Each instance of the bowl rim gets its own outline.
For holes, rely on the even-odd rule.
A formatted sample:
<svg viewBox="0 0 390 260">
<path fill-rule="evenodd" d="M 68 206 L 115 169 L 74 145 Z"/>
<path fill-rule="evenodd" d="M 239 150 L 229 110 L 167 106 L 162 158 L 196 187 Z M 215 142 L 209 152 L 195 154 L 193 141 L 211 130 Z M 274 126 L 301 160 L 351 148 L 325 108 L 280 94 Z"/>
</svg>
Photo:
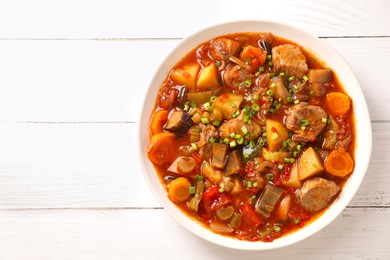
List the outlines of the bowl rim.
<svg viewBox="0 0 390 260">
<path fill-rule="evenodd" d="M 260 20 L 240 20 L 210 25 L 187 36 L 167 54 L 155 71 L 144 96 L 139 121 L 138 132 L 139 160 L 144 178 L 150 190 L 158 201 L 170 215 L 182 226 L 196 235 L 208 241 L 225 247 L 244 250 L 266 250 L 279 248 L 294 244 L 313 235 L 324 228 L 337 218 L 350 202 L 361 185 L 369 165 L 372 148 L 372 133 L 370 116 L 365 98 L 361 87 L 349 65 L 335 49 L 316 36 L 300 28 L 276 21 L 259 19 Z M 352 98 L 354 106 L 356 143 L 355 152 L 355 167 L 353 173 L 349 178 L 338 197 L 322 215 L 311 223 L 295 232 L 288 234 L 269 243 L 260 241 L 252 242 L 242 240 L 217 234 L 206 228 L 200 223 L 185 214 L 172 202 L 168 199 L 167 194 L 152 164 L 149 160 L 146 151 L 149 140 L 149 131 L 145 131 L 148 127 L 151 114 L 159 87 L 171 68 L 186 54 L 202 43 L 215 37 L 237 32 L 269 32 L 295 42 L 313 54 L 318 56 L 334 70 L 346 92 Z M 321 53 L 328 53 L 330 58 L 322 58 Z M 303 44 L 312 42 L 316 46 L 314 51 L 311 44 Z M 250 30 L 257 27 L 265 29 Z M 268 26 L 275 30 L 267 30 Z M 277 33 L 274 28 L 278 28 Z M 338 74 L 342 71 L 343 75 Z"/>
</svg>

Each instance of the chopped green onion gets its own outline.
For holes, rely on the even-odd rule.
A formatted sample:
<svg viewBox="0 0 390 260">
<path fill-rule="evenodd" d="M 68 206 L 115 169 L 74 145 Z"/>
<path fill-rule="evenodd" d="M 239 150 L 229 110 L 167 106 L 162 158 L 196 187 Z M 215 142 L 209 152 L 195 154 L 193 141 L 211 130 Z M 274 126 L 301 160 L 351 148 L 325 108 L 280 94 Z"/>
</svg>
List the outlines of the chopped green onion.
<svg viewBox="0 0 390 260">
<path fill-rule="evenodd" d="M 272 66 L 273 65 L 272 61 L 270 61 L 266 64 L 269 66 Z"/>
<path fill-rule="evenodd" d="M 213 125 L 218 127 L 220 125 L 220 121 L 218 120 L 214 120 L 212 124 L 213 124 Z"/>
<path fill-rule="evenodd" d="M 197 181 L 202 181 L 204 179 L 203 175 L 198 175 L 197 177 Z"/>
<path fill-rule="evenodd" d="M 217 96 L 212 96 L 210 99 L 210 100 L 213 104 L 217 98 Z"/>
<path fill-rule="evenodd" d="M 210 112 L 212 109 L 212 105 L 211 107 L 210 103 L 206 102 L 207 103 L 203 104 L 203 108 L 207 111 Z"/>
<path fill-rule="evenodd" d="M 264 72 L 264 66 L 263 68 L 262 66 L 258 68 L 259 73 L 260 72 Z"/>
<path fill-rule="evenodd" d="M 280 72 L 279 74 L 280 76 L 284 76 L 286 74 L 284 72 Z"/>
<path fill-rule="evenodd" d="M 272 56 L 273 55 L 268 55 L 266 56 L 267 60 L 271 60 Z"/>
<path fill-rule="evenodd" d="M 285 141 L 282 142 L 282 147 L 285 148 L 287 147 L 287 142 Z"/>
<path fill-rule="evenodd" d="M 279 138 L 278 133 L 275 132 L 271 134 L 271 139 L 274 140 L 278 138 L 278 136 Z"/>
<path fill-rule="evenodd" d="M 199 148 L 197 146 L 196 143 L 191 143 L 191 149 L 195 151 L 196 150 Z"/>
<path fill-rule="evenodd" d="M 253 187 L 258 187 L 259 183 L 258 182 L 254 182 L 253 185 Z"/>
<path fill-rule="evenodd" d="M 225 144 L 229 144 L 229 142 L 230 142 L 228 138 L 224 138 L 223 141 Z"/>
<path fill-rule="evenodd" d="M 301 126 L 301 130 L 305 130 L 306 128 L 306 126 Z"/>
<path fill-rule="evenodd" d="M 245 127 L 247 126 L 242 126 L 241 129 L 244 134 L 247 134 L 248 132 L 247 128 Z"/>
<path fill-rule="evenodd" d="M 241 136 L 240 135 L 238 139 L 236 134 L 237 143 L 240 145 L 244 143 L 244 138 Z"/>
<path fill-rule="evenodd" d="M 258 142 L 259 142 L 259 146 L 264 146 L 266 142 L 266 140 L 263 136 L 262 138 L 260 138 Z"/>
<path fill-rule="evenodd" d="M 258 100 L 259 99 L 259 95 L 258 94 L 254 94 L 253 98 L 254 100 Z"/>
<path fill-rule="evenodd" d="M 273 94 L 272 90 L 267 90 L 266 93 L 268 96 L 273 96 Z"/>
<path fill-rule="evenodd" d="M 298 144 L 296 147 L 297 150 L 300 151 L 302 147 L 302 145 Z"/>
<path fill-rule="evenodd" d="M 296 105 L 300 103 L 300 101 L 299 100 L 295 100 L 294 103 Z"/>
<path fill-rule="evenodd" d="M 274 229 L 274 231 L 278 232 L 282 230 L 281 229 L 279 226 L 275 226 Z"/>
<path fill-rule="evenodd" d="M 201 118 L 201 120 L 202 124 L 206 124 L 204 125 L 209 124 L 209 122 L 208 118 Z"/>
<path fill-rule="evenodd" d="M 253 140 L 252 139 L 249 143 L 250 148 L 253 149 L 255 148 L 255 141 Z"/>
<path fill-rule="evenodd" d="M 294 218 L 294 222 L 295 224 L 299 224 L 300 222 L 301 221 L 297 218 Z"/>
<path fill-rule="evenodd" d="M 274 88 L 276 85 L 277 84 L 273 82 L 270 86 L 272 88 Z"/>
<path fill-rule="evenodd" d="M 189 192 L 191 195 L 196 194 L 196 190 L 194 186 L 190 186 L 189 188 Z"/>
<path fill-rule="evenodd" d="M 243 155 L 245 159 L 249 159 L 249 157 L 250 155 L 246 153 L 243 154 Z"/>
<path fill-rule="evenodd" d="M 295 159 L 294 158 L 290 158 L 289 161 L 289 163 L 294 163 L 295 161 Z"/>
<path fill-rule="evenodd" d="M 269 173 L 267 174 L 266 175 L 267 181 L 273 181 L 274 179 L 274 178 L 273 174 Z"/>
<path fill-rule="evenodd" d="M 295 151 L 292 153 L 293 157 L 297 157 L 298 153 L 299 152 Z"/>
<path fill-rule="evenodd" d="M 219 192 L 222 193 L 224 192 L 224 187 L 220 187 Z"/>
<path fill-rule="evenodd" d="M 281 164 L 279 164 L 278 167 L 279 170 L 281 170 L 285 167 Z"/>
<path fill-rule="evenodd" d="M 249 88 L 252 84 L 252 80 L 248 79 L 247 80 L 246 79 L 244 83 L 247 88 Z"/>
<path fill-rule="evenodd" d="M 274 114 L 276 110 L 274 108 L 270 108 L 269 111 L 272 115 L 273 112 Z"/>
<path fill-rule="evenodd" d="M 322 118 L 322 122 L 325 123 L 327 123 L 327 118 Z"/>
<path fill-rule="evenodd" d="M 192 108 L 195 108 L 196 107 L 196 103 L 195 102 L 191 102 L 190 104 Z"/>
<path fill-rule="evenodd" d="M 255 104 L 251 104 L 253 105 L 251 107 L 253 111 L 258 112 L 260 109 L 259 105 Z"/>
<path fill-rule="evenodd" d="M 284 162 L 289 163 L 290 162 L 290 158 L 285 157 L 283 160 Z"/>
<path fill-rule="evenodd" d="M 293 88 L 296 90 L 298 90 L 299 87 L 297 85 L 293 85 Z"/>
<path fill-rule="evenodd" d="M 218 68 L 221 64 L 221 63 L 218 59 L 215 63 L 215 64 Z"/>
<path fill-rule="evenodd" d="M 290 82 L 294 80 L 295 78 L 296 77 L 292 76 L 288 78 L 289 83 Z"/>
<path fill-rule="evenodd" d="M 309 78 L 305 75 L 303 77 L 304 81 L 308 81 Z"/>
<path fill-rule="evenodd" d="M 233 148 L 237 146 L 237 144 L 235 140 L 234 140 L 229 143 L 229 144 L 231 148 Z"/>
<path fill-rule="evenodd" d="M 209 141 L 212 145 L 215 141 L 215 140 L 212 136 L 209 140 Z"/>
<path fill-rule="evenodd" d="M 288 102 L 292 102 L 292 97 L 288 96 L 287 98 L 286 96 L 286 101 Z"/>
<path fill-rule="evenodd" d="M 274 71 L 273 73 L 272 71 L 269 75 L 271 76 L 269 77 L 274 77 L 275 75 Z"/>
<path fill-rule="evenodd" d="M 238 116 L 239 116 L 240 112 L 239 108 L 235 113 L 232 114 L 232 118 L 234 118 Z"/>
<path fill-rule="evenodd" d="M 247 187 L 250 188 L 253 186 L 252 181 L 248 181 L 247 183 Z"/>
<path fill-rule="evenodd" d="M 230 136 L 231 138 L 235 138 L 235 133 L 231 133 Z"/>
<path fill-rule="evenodd" d="M 189 102 L 186 102 L 183 109 L 184 112 L 188 112 L 189 110 Z"/>
<path fill-rule="evenodd" d="M 256 72 L 255 75 L 257 78 L 260 74 L 260 72 Z"/>
</svg>

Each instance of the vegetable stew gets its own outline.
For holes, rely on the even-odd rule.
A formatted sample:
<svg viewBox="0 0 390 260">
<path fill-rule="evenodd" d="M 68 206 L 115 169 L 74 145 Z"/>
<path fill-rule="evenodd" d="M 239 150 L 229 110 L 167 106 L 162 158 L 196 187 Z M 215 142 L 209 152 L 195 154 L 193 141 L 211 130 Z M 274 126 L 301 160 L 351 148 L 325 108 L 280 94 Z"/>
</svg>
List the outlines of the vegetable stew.
<svg viewBox="0 0 390 260">
<path fill-rule="evenodd" d="M 244 240 L 270 242 L 277 238 L 297 230 L 317 219 L 337 197 L 353 170 L 355 134 L 352 100 L 343 89 L 332 69 L 316 56 L 297 44 L 269 33 L 236 33 L 217 37 L 199 45 L 180 60 L 170 71 L 159 90 L 150 122 L 150 142 L 147 150 L 148 156 L 167 191 L 167 197 L 190 217 L 214 232 Z"/>
</svg>

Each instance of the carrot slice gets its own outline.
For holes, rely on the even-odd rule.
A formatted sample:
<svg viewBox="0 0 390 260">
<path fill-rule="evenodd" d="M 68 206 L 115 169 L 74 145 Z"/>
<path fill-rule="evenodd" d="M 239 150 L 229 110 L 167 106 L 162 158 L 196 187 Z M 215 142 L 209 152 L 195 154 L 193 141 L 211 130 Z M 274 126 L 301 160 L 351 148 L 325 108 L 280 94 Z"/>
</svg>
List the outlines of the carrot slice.
<svg viewBox="0 0 390 260">
<path fill-rule="evenodd" d="M 190 196 L 189 188 L 191 185 L 190 181 L 187 178 L 183 177 L 178 177 L 171 182 L 169 186 L 168 192 L 168 196 L 173 202 L 178 203 L 185 202 Z"/>
<path fill-rule="evenodd" d="M 250 59 L 253 66 L 263 65 L 266 59 L 266 52 L 259 48 L 254 47 L 250 46 L 245 46 L 247 47 L 244 47 L 241 55 L 240 58 L 242 61 L 246 62 L 248 58 Z"/>
<path fill-rule="evenodd" d="M 333 150 L 328 156 L 325 165 L 325 170 L 329 173 L 337 177 L 343 177 L 347 175 L 352 172 L 354 165 L 354 163 L 349 153 L 347 152 L 337 150 Z"/>
<path fill-rule="evenodd" d="M 148 155 L 150 160 L 155 164 L 160 166 L 172 163 L 175 159 L 175 150 L 177 145 L 175 145 L 175 135 L 172 133 L 166 132 L 162 132 L 156 134 L 151 137 L 150 143 L 147 149 Z"/>
<path fill-rule="evenodd" d="M 327 95 L 325 101 L 327 106 L 331 113 L 335 115 L 341 115 L 347 112 L 350 108 L 350 97 L 340 92 L 332 92 L 328 94 Z"/>
<path fill-rule="evenodd" d="M 156 112 L 153 115 L 150 125 L 150 130 L 152 135 L 159 133 L 163 131 L 163 127 L 165 123 L 167 120 L 168 115 L 168 111 L 166 110 L 160 110 Z"/>
</svg>

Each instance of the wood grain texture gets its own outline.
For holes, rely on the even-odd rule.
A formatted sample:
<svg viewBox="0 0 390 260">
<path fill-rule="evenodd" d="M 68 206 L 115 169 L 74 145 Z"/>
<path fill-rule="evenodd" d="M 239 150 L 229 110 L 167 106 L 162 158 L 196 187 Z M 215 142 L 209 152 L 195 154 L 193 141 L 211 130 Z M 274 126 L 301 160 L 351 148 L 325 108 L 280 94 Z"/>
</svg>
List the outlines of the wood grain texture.
<svg viewBox="0 0 390 260">
<path fill-rule="evenodd" d="M 137 134 L 137 124 L 124 123 L 58 124 L 54 123 L 49 124 L 18 123 L 20 124 L 1 124 L 0 147 L 0 208 L 4 209 L 33 208 L 134 208 L 141 207 L 146 208 L 161 207 L 151 194 L 144 181 L 138 161 Z M 390 191 L 388 187 L 390 176 L 387 171 L 390 167 L 390 140 L 388 136 L 389 123 L 375 123 L 373 126 L 374 140 L 371 164 L 361 187 L 349 206 L 356 207 L 390 207 Z"/>
<path fill-rule="evenodd" d="M 151 0 L 138 1 L 112 0 L 99 1 L 87 0 L 80 1 L 76 0 L 62 1 L 41 0 L 35 1 L 18 0 L 16 1 L 5 1 L 0 4 L 0 24 L 5 25 L 0 27 L 0 38 L 162 38 L 183 37 L 208 25 L 234 20 L 262 19 L 279 21 L 303 28 L 319 36 L 379 36 L 383 35 L 390 36 L 390 29 L 388 25 L 390 20 L 390 3 L 385 0 L 372 0 L 368 1 L 360 0 L 333 1 L 325 0 L 314 1 L 296 0 L 257 1 L 253 0 L 236 2 L 232 0 L 222 1 L 213 1 L 199 0 L 195 3 L 185 4 L 178 0 L 155 1 Z"/>
<path fill-rule="evenodd" d="M 283 248 L 271 251 L 257 252 L 233 250 L 212 244 L 190 233 L 178 224 L 163 210 L 58 210 L 0 211 L 0 258 L 9 260 L 18 259 L 40 260 L 51 259 L 81 259 L 185 259 L 275 259 L 295 260 L 330 259 L 390 259 L 390 225 L 385 223 L 390 217 L 390 209 L 359 209 L 347 209 L 333 222 L 326 228 L 309 238 L 296 244 Z"/>
<path fill-rule="evenodd" d="M 0 69 L 2 73 L 0 79 L 0 121 L 81 122 L 137 122 L 144 95 L 151 79 L 157 67 L 167 54 L 178 44 L 180 40 L 134 40 L 112 41 L 91 40 L 73 41 L 64 40 L 44 41 L 34 41 L 0 40 Z M 390 92 L 386 90 L 390 84 L 390 78 L 382 75 L 388 75 L 386 63 L 390 53 L 390 38 L 345 38 L 341 39 L 323 39 L 336 49 L 346 60 L 350 64 L 358 79 L 366 96 L 372 120 L 390 120 Z"/>
</svg>

